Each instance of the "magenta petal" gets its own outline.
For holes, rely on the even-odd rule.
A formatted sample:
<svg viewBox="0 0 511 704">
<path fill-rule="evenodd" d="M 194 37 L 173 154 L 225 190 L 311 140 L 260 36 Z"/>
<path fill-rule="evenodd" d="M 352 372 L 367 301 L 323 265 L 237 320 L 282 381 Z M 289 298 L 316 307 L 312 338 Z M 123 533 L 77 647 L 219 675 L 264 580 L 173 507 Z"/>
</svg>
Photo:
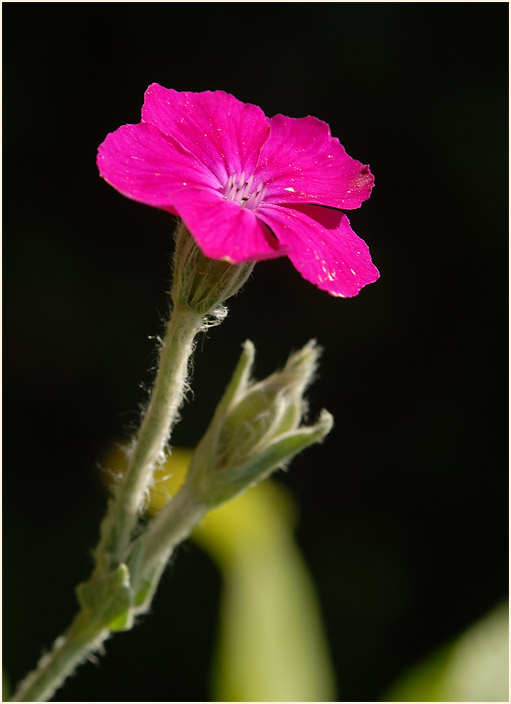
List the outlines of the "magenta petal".
<svg viewBox="0 0 511 704">
<path fill-rule="evenodd" d="M 153 83 L 146 91 L 144 104 L 142 110 L 142 119 L 152 124 L 166 134 L 172 136 L 206 165 L 224 185 L 231 174 L 235 172 L 239 175 L 243 172 L 247 176 L 253 172 L 256 166 L 261 148 L 267 139 L 270 131 L 269 120 L 260 108 L 254 105 L 243 103 L 224 91 L 207 91 L 198 93 L 174 91 Z"/>
<path fill-rule="evenodd" d="M 163 208 L 172 208 L 173 202 L 172 193 L 192 185 L 219 189 L 219 183 L 210 171 L 195 157 L 188 152 L 178 143 L 163 134 L 156 128 L 149 124 L 142 123 L 138 125 L 126 125 L 109 134 L 99 148 L 97 162 L 101 176 L 122 194 L 134 200 L 150 205 Z"/>
<path fill-rule="evenodd" d="M 310 116 L 298 119 L 277 115 L 270 120 L 271 134 L 262 150 L 256 175 L 267 184 L 267 193 L 264 200 L 271 203 L 314 203 L 342 209 L 358 208 L 370 195 L 374 179 L 367 166 L 348 156 L 338 139 L 332 137 L 328 124 Z"/>
<path fill-rule="evenodd" d="M 213 259 L 222 259 L 235 263 L 268 259 L 285 255 L 286 251 L 271 235 L 264 223 L 260 222 L 254 212 L 231 201 L 226 201 L 222 195 L 209 190 L 192 188 L 175 194 L 174 204 L 177 213 L 182 219 L 204 254 Z"/>
<path fill-rule="evenodd" d="M 379 277 L 379 272 L 372 263 L 368 247 L 351 229 L 348 218 L 341 212 L 312 205 L 282 206 L 262 206 L 257 215 L 268 225 L 282 244 L 288 247 L 287 255 L 303 277 L 334 296 L 353 297 L 367 284 L 375 282 Z"/>
</svg>

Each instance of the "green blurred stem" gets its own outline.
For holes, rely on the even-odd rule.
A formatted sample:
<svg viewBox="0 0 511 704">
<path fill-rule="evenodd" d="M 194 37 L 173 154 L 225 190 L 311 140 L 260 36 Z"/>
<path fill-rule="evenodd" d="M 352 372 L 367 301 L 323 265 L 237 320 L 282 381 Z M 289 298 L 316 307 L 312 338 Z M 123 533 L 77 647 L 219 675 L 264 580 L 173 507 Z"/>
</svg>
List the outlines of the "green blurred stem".
<svg viewBox="0 0 511 704">
<path fill-rule="evenodd" d="M 101 529 L 101 539 L 96 552 L 96 575 L 114 568 L 126 559 L 126 553 L 134 528 L 137 524 L 147 488 L 152 478 L 155 465 L 162 459 L 185 392 L 188 366 L 188 362 L 193 350 L 193 341 L 202 326 L 203 316 L 180 304 L 174 307 L 165 337 L 162 343 L 159 366 L 150 401 L 130 454 L 126 473 L 111 503 Z"/>
</svg>

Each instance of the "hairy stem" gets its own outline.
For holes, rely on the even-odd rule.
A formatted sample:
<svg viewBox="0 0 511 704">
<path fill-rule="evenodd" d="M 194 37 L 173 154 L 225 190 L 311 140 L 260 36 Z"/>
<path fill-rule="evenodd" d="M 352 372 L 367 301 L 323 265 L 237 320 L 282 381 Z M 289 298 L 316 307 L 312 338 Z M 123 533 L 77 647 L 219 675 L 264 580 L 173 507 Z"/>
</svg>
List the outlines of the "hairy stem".
<svg viewBox="0 0 511 704">
<path fill-rule="evenodd" d="M 138 521 L 146 490 L 151 483 L 155 466 L 162 459 L 185 392 L 189 360 L 193 350 L 193 339 L 202 327 L 203 317 L 186 306 L 177 304 L 174 308 L 161 349 L 158 370 L 148 407 L 130 452 L 127 470 L 111 501 L 101 527 L 101 538 L 95 552 L 96 565 L 93 573 L 85 588 L 93 591 L 108 579 L 127 558 L 131 538 Z M 18 687 L 11 701 L 47 701 L 74 669 L 99 647 L 109 634 L 109 618 L 103 618 L 110 594 L 106 590 L 103 598 L 88 608 L 82 608 L 65 634 L 56 640 L 51 651 L 43 656 L 35 670 L 28 674 Z"/>
<path fill-rule="evenodd" d="M 82 611 L 74 620 L 67 632 L 56 640 L 50 652 L 42 656 L 35 670 L 30 673 L 21 683 L 10 701 L 23 701 L 32 702 L 47 701 L 77 665 L 85 661 L 91 652 L 98 649 L 109 633 L 108 629 L 87 622 Z"/>
<path fill-rule="evenodd" d="M 175 547 L 189 536 L 193 530 L 210 508 L 206 504 L 199 500 L 191 490 L 189 484 L 185 483 L 167 505 L 151 522 L 146 530 L 133 544 L 133 554 L 141 545 L 143 558 L 138 572 L 143 580 L 144 575 L 156 568 L 161 564 L 166 564 Z M 133 591 L 137 592 L 137 583 L 135 582 Z"/>
<path fill-rule="evenodd" d="M 96 574 L 112 569 L 126 559 L 126 552 L 134 529 L 137 523 L 147 488 L 151 481 L 156 463 L 163 460 L 165 447 L 176 419 L 185 392 L 189 358 L 193 350 L 193 341 L 202 325 L 202 316 L 181 305 L 175 305 L 162 346 L 157 374 L 154 384 L 150 402 L 130 453 L 126 473 L 112 500 L 101 529 L 101 539 L 96 552 Z"/>
<path fill-rule="evenodd" d="M 150 532 L 151 540 L 141 542 L 140 538 L 131 543 L 156 466 L 164 460 L 166 447 L 187 387 L 188 366 L 197 333 L 204 327 L 206 319 L 220 322 L 226 313 L 224 301 L 238 291 L 252 271 L 253 263 L 238 266 L 206 259 L 182 223 L 178 228 L 174 267 L 174 281 L 171 294 L 174 304 L 171 317 L 161 348 L 158 369 L 148 406 L 128 456 L 127 470 L 112 497 L 100 529 L 100 540 L 95 552 L 95 567 L 90 579 L 78 587 L 77 594 L 81 609 L 66 633 L 57 639 L 51 651 L 43 656 L 35 670 L 26 676 L 13 696 L 12 701 L 44 701 L 49 699 L 69 674 L 98 648 L 112 631 L 131 629 L 134 614 L 146 611 L 165 565 L 175 545 L 186 538 L 207 509 L 185 490 L 176 496 L 169 511 L 165 512 L 166 521 L 156 520 Z"/>
</svg>

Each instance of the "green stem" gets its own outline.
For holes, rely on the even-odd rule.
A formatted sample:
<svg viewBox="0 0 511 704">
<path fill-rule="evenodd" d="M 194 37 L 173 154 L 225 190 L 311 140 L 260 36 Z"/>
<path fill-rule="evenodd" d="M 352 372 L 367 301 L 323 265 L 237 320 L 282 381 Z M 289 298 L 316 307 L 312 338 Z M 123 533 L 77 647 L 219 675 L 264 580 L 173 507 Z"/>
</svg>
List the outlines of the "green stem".
<svg viewBox="0 0 511 704">
<path fill-rule="evenodd" d="M 10 701 L 47 701 L 72 671 L 100 646 L 110 633 L 105 624 L 109 621 L 104 616 L 104 605 L 100 603 L 97 612 L 81 610 L 66 633 L 57 639 L 51 651 L 42 657 L 36 669 L 24 679 Z M 135 613 L 140 614 L 147 611 L 164 568 L 174 548 L 181 542 L 186 539 L 207 511 L 207 507 L 196 499 L 186 483 L 166 508 L 152 522 L 149 529 L 133 544 L 132 554 L 139 544 L 143 544 L 143 561 L 138 573 L 142 577 L 132 585 L 135 594 L 141 590 L 147 589 L 142 603 L 134 604 Z M 151 572 L 150 579 L 145 586 L 142 576 Z"/>
<path fill-rule="evenodd" d="M 188 362 L 193 350 L 193 339 L 202 326 L 202 316 L 181 305 L 175 305 L 162 346 L 158 371 L 149 405 L 131 451 L 125 476 L 112 501 L 101 530 L 102 536 L 96 552 L 96 575 L 114 568 L 126 559 L 126 552 L 143 504 L 146 490 L 152 479 L 155 465 L 163 460 L 165 448 L 181 404 L 186 386 Z"/>
<path fill-rule="evenodd" d="M 81 611 L 76 617 L 67 632 L 56 640 L 51 651 L 41 658 L 36 669 L 27 676 L 21 683 L 10 701 L 23 701 L 32 702 L 47 701 L 66 678 L 92 651 L 97 649 L 109 634 L 108 629 L 93 623 Z"/>
<path fill-rule="evenodd" d="M 141 536 L 132 545 L 132 555 L 141 547 L 142 561 L 138 573 L 142 582 L 148 573 L 154 573 L 153 580 L 158 580 L 160 575 L 159 566 L 166 564 L 175 547 L 188 537 L 210 507 L 196 498 L 186 482 L 165 508 L 161 510 Z M 135 594 L 139 591 L 141 583 L 137 580 L 133 586 Z"/>
<path fill-rule="evenodd" d="M 203 327 L 206 317 L 211 316 L 219 322 L 225 314 L 224 301 L 236 293 L 250 275 L 254 263 L 236 266 L 207 259 L 200 251 L 182 223 L 178 229 L 172 296 L 174 307 L 161 349 L 158 369 L 149 404 L 129 454 L 127 470 L 111 500 L 100 530 L 100 540 L 95 552 L 95 568 L 88 582 L 79 586 L 77 593 L 82 608 L 65 635 L 58 638 L 50 652 L 42 657 L 36 669 L 21 682 L 11 701 L 46 701 L 74 669 L 99 647 L 112 630 L 125 630 L 131 627 L 133 614 L 147 609 L 168 557 L 176 544 L 187 537 L 206 509 L 185 491 L 178 494 L 172 504 L 172 510 L 164 512 L 165 519 L 156 520 L 150 531 L 151 540 L 140 544 L 140 539 L 134 542 L 141 550 L 142 569 L 136 569 L 131 540 L 139 519 L 147 491 L 152 482 L 155 467 L 164 460 L 166 447 L 187 387 L 188 362 L 193 351 L 194 338 Z M 130 569 L 125 564 L 131 555 Z M 137 602 L 137 587 L 141 597 Z"/>
<path fill-rule="evenodd" d="M 87 586 L 92 588 L 106 579 L 126 560 L 131 537 L 138 520 L 148 486 L 152 480 L 155 465 L 161 460 L 186 389 L 188 362 L 193 350 L 193 341 L 202 326 L 203 316 L 178 303 L 174 308 L 161 349 L 158 372 L 154 384 L 150 402 L 130 453 L 127 471 L 110 504 L 101 528 L 101 538 L 95 553 L 96 566 Z M 46 701 L 63 682 L 68 675 L 109 636 L 108 621 L 103 620 L 104 603 L 100 602 L 91 609 L 82 610 L 76 617 L 67 632 L 56 640 L 51 651 L 42 657 L 36 669 L 27 675 L 20 684 L 11 701 Z"/>
</svg>

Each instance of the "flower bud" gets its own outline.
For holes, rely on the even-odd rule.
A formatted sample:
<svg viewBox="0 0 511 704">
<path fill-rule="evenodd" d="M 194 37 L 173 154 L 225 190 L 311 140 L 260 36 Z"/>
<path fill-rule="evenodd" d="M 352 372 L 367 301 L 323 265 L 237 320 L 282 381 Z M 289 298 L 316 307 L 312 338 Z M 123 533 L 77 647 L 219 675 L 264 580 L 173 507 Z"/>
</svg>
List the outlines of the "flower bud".
<svg viewBox="0 0 511 704">
<path fill-rule="evenodd" d="M 247 340 L 233 376 L 219 405 L 207 431 L 192 457 L 187 482 L 196 495 L 209 506 L 214 506 L 231 498 L 238 493 L 268 476 L 273 470 L 289 461 L 295 455 L 310 445 L 323 439 L 332 428 L 333 418 L 327 411 L 322 411 L 316 424 L 309 426 L 300 426 L 305 407 L 303 393 L 313 376 L 317 366 L 319 351 L 314 342 L 310 342 L 302 349 L 290 356 L 284 368 L 260 382 L 249 381 L 255 353 L 253 344 Z"/>
<path fill-rule="evenodd" d="M 220 320 L 225 316 L 225 309 L 222 305 L 227 299 L 236 294 L 248 279 L 256 263 L 251 262 L 235 265 L 227 261 L 210 259 L 204 255 L 182 222 L 177 230 L 174 264 L 173 284 L 171 294 L 175 305 L 184 305 L 200 315 L 210 315 Z"/>
</svg>

